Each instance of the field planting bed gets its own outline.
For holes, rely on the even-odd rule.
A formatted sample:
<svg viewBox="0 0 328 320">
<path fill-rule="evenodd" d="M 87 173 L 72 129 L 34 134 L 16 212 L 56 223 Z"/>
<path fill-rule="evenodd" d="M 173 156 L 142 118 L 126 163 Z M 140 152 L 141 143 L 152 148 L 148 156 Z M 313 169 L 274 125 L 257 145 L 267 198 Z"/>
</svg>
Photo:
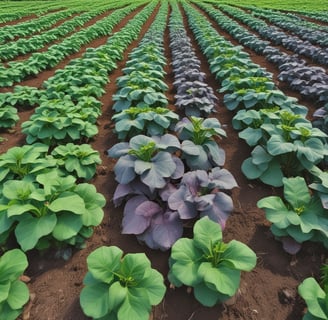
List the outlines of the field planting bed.
<svg viewBox="0 0 328 320">
<path fill-rule="evenodd" d="M 29 298 L 17 320 L 80 320 L 93 319 L 83 313 L 80 303 L 80 296 L 88 270 L 87 257 L 101 246 L 117 246 L 125 253 L 145 253 L 154 268 L 162 274 L 166 288 L 164 298 L 152 308 L 149 319 L 158 320 L 294 320 L 303 319 L 308 307 L 297 288 L 305 278 L 313 277 L 320 283 L 322 265 L 328 264 L 327 178 L 328 90 L 327 65 L 310 58 L 307 47 L 328 56 L 328 45 L 321 37 L 328 36 L 328 2 L 324 0 L 320 8 L 311 7 L 312 2 L 268 3 L 237 0 L 234 7 L 219 1 L 156 0 L 152 1 L 66 1 L 0 1 L 0 290 L 5 287 L 1 272 L 8 272 L 1 264 L 1 257 L 14 248 L 24 249 L 29 264 L 20 279 L 28 286 Z M 224 243 L 237 239 L 256 253 L 256 266 L 248 272 L 242 272 L 237 292 L 228 299 L 229 293 L 214 294 L 215 289 L 198 289 L 206 297 L 225 300 L 207 308 L 195 299 L 193 286 L 174 287 L 168 261 L 173 243 L 180 237 L 193 238 L 193 224 L 203 216 L 208 216 L 222 226 Z M 261 199 L 272 196 L 284 198 L 283 181 L 297 176 L 308 184 L 317 184 L 304 195 L 300 182 L 289 189 L 289 198 L 297 199 L 298 207 L 288 207 L 297 217 L 282 218 L 283 205 L 275 213 L 280 220 L 264 210 L 269 205 Z M 306 53 L 288 48 L 288 39 L 301 39 L 285 26 L 274 29 L 284 42 L 262 35 L 273 26 L 271 19 L 265 18 L 264 11 L 282 21 L 293 21 L 307 33 L 318 36 L 316 43 L 299 40 Z M 27 51 L 6 57 L 6 46 L 15 48 L 15 41 L 26 39 Z M 47 41 L 41 36 L 74 20 L 75 25 Z M 26 148 L 25 158 L 6 157 L 16 147 Z M 190 133 L 191 124 L 207 127 L 205 136 Z M 10 320 L 3 302 L 6 298 L 0 295 L 0 320 Z M 135 147 L 143 143 L 155 152 L 147 156 Z M 24 24 L 32 28 L 34 20 L 38 20 L 38 28 L 25 35 Z M 145 293 L 131 299 L 136 310 Z M 97 296 L 94 290 L 94 309 L 103 302 Z M 72 152 L 83 145 L 84 151 L 74 151 L 76 157 L 86 157 L 78 163 Z M 227 287 L 234 287 L 235 281 L 223 278 Z M 129 315 L 118 319 L 133 320 L 138 317 L 125 311 Z M 45 15 L 54 15 L 58 21 L 48 22 Z M 280 232 L 282 241 L 277 240 L 271 230 L 273 224 L 276 235 Z M 318 197 L 307 205 L 306 200 L 311 195 Z M 246 265 L 246 259 L 240 252 L 241 265 Z M 300 229 L 301 213 L 307 214 Z M 96 319 L 117 319 L 114 315 Z M 262 30 L 257 28 L 259 20 L 264 24 Z M 298 72 L 286 68 L 291 63 Z M 42 41 L 33 47 L 33 39 Z M 188 259 L 186 275 L 192 263 Z"/>
</svg>

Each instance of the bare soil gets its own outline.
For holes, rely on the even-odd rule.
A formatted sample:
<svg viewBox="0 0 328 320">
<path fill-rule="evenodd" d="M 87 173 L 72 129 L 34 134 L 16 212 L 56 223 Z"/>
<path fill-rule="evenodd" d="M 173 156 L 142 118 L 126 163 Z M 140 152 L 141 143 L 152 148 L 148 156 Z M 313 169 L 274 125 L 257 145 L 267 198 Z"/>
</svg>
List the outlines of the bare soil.
<svg viewBox="0 0 328 320">
<path fill-rule="evenodd" d="M 283 251 L 281 244 L 273 238 L 263 212 L 255 206 L 258 200 L 269 195 L 281 195 L 281 189 L 269 187 L 259 182 L 248 181 L 241 172 L 241 163 L 250 155 L 251 149 L 238 137 L 238 133 L 232 129 L 231 121 L 234 114 L 226 109 L 223 104 L 223 96 L 218 94 L 219 100 L 216 116 L 224 127 L 228 137 L 219 141 L 226 153 L 226 168 L 233 174 L 239 185 L 232 193 L 235 208 L 228 220 L 224 233 L 225 242 L 235 239 L 244 242 L 256 252 L 258 259 L 256 268 L 251 272 L 242 274 L 240 289 L 234 297 L 222 305 L 211 308 L 204 307 L 195 300 L 191 291 L 185 287 L 171 290 L 167 281 L 167 292 L 162 303 L 153 309 L 151 320 L 238 320 L 297 320 L 302 318 L 305 310 L 305 304 L 297 293 L 297 287 L 304 278 L 311 276 L 318 277 L 320 267 L 327 257 L 327 251 L 318 244 L 307 243 L 296 256 L 291 256 Z M 94 234 L 86 243 L 86 248 L 82 250 L 75 250 L 69 261 L 56 259 L 52 250 L 41 256 L 36 252 L 28 252 L 29 266 L 25 274 L 30 278 L 28 282 L 31 298 L 21 319 L 42 320 L 84 320 L 89 318 L 83 315 L 79 302 L 79 295 L 83 287 L 83 279 L 87 271 L 86 258 L 97 247 L 114 245 L 118 246 L 125 252 L 145 252 L 151 261 L 153 267 L 159 270 L 166 280 L 169 253 L 152 250 L 138 243 L 135 237 L 121 234 L 122 208 L 115 208 L 111 200 L 116 186 L 113 170 L 116 161 L 107 157 L 106 150 L 117 142 L 111 121 L 113 100 L 112 96 L 116 90 L 115 80 L 119 77 L 131 51 L 136 46 L 154 19 L 154 13 L 144 26 L 138 40 L 134 41 L 125 52 L 123 60 L 117 63 L 117 68 L 109 76 L 110 81 L 106 87 L 106 93 L 101 99 L 104 111 L 98 121 L 99 133 L 91 143 L 93 147 L 101 153 L 102 163 L 95 178 L 91 181 L 106 198 L 107 204 L 104 209 L 105 214 L 102 224 L 96 228 Z M 0 145 L 0 153 L 4 152 L 13 146 L 21 145 L 25 143 L 20 127 L 21 122 L 27 120 L 33 111 L 20 112 L 21 120 L 14 130 L 0 135 L 9 139 Z M 208 83 L 217 91 L 221 86 L 210 73 L 208 63 L 197 46 L 185 18 L 186 28 L 202 65 L 202 71 L 206 73 Z M 167 94 L 170 103 L 169 107 L 174 109 L 173 73 L 170 64 L 170 56 L 168 29 L 165 34 L 165 52 L 168 59 L 166 81 L 170 88 Z M 253 61 L 268 69 L 276 77 L 279 71 L 261 56 L 247 49 Z M 44 81 L 54 73 L 55 69 L 41 73 L 37 78 L 28 80 L 21 84 L 40 87 Z M 299 102 L 313 108 L 310 101 L 306 101 L 283 84 L 276 83 L 286 94 L 299 98 Z M 63 68 L 70 59 L 81 56 L 85 48 L 78 53 L 66 59 L 58 68 Z M 105 39 L 101 38 L 87 46 L 94 47 L 104 44 Z M 122 21 L 113 31 L 118 31 L 135 13 Z M 218 28 L 218 32 L 235 44 L 238 44 L 226 33 Z M 190 236 L 192 231 L 186 227 L 185 235 Z"/>
</svg>

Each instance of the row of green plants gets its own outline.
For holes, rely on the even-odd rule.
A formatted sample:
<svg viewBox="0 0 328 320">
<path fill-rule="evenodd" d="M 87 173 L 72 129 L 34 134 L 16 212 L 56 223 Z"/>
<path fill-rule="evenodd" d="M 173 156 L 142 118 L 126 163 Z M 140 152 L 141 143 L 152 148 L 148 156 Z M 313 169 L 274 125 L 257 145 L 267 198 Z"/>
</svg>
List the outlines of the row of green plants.
<svg viewBox="0 0 328 320">
<path fill-rule="evenodd" d="M 20 19 L 27 16 L 36 15 L 37 17 L 32 19 L 36 21 L 36 25 L 40 19 L 47 19 L 47 15 L 53 11 L 59 11 L 63 10 L 63 3 L 39 3 L 31 2 L 23 7 L 15 2 L 9 2 L 2 3 L 0 17 L 0 23 L 4 23 Z M 25 22 L 19 22 L 19 21 L 15 24 L 16 28 L 21 29 L 21 26 L 26 26 L 26 28 L 34 28 L 33 26 L 34 22 L 30 19 Z M 76 10 L 78 6 L 73 6 L 74 10 Z M 69 1 L 65 1 L 65 3 L 69 3 Z M 2 26 L 7 28 L 7 25 Z"/>
<path fill-rule="evenodd" d="M 104 12 L 113 8 L 113 3 L 111 4 L 95 10 L 77 15 L 72 18 L 56 27 L 39 34 L 33 36 L 28 38 L 20 38 L 15 41 L 8 43 L 6 43 L 0 46 L 0 61 L 8 61 L 13 59 L 20 55 L 24 55 L 31 52 L 34 52 L 42 48 L 47 44 L 55 41 L 60 39 L 73 32 L 77 27 L 81 27 L 90 20 L 95 17 Z M 66 18 L 73 15 L 72 11 L 67 11 L 67 15 L 61 18 Z M 114 4 L 114 7 L 117 8 L 117 4 Z"/>
<path fill-rule="evenodd" d="M 51 45 L 45 52 L 34 52 L 28 59 L 20 61 L 12 61 L 8 63 L 8 67 L 0 66 L 0 87 L 4 87 L 11 86 L 15 83 L 19 82 L 29 76 L 33 76 L 37 75 L 42 71 L 55 67 L 58 63 L 68 56 L 79 51 L 81 47 L 102 36 L 106 36 L 110 35 L 115 25 L 125 16 L 140 6 L 140 2 L 136 2 L 123 8 L 116 10 L 108 16 L 98 21 L 94 24 L 75 33 L 66 38 L 61 43 Z M 115 3 L 114 6 L 120 7 L 123 5 Z"/>
<path fill-rule="evenodd" d="M 9 44 L 8 42 L 16 39 L 25 37 L 30 36 L 34 34 L 42 32 L 42 31 L 50 28 L 61 20 L 66 19 L 77 13 L 75 10 L 66 10 L 48 14 L 36 19 L 31 20 L 27 22 L 13 25 L 4 26 L 0 28 L 0 44 L 5 44 L 3 43 Z"/>
<path fill-rule="evenodd" d="M 50 246 L 55 247 L 63 258 L 69 259 L 71 253 L 67 248 L 84 247 L 84 241 L 92 235 L 94 226 L 99 225 L 103 218 L 102 208 L 105 204 L 105 197 L 98 193 L 93 185 L 83 181 L 91 179 L 94 175 L 96 167 L 100 162 L 99 153 L 94 150 L 87 144 L 80 144 L 66 143 L 60 138 L 53 137 L 50 143 L 45 144 L 38 142 L 47 140 L 43 133 L 36 139 L 35 143 L 10 149 L 5 154 L 1 155 L 1 198 L 0 202 L 1 216 L 1 241 L 3 250 L 7 249 L 7 239 L 15 239 L 21 250 L 28 251 L 32 249 L 43 250 Z M 0 283 L 3 290 L 0 296 L 0 314 L 9 320 L 17 318 L 28 299 L 28 292 L 26 288 L 17 278 L 26 268 L 26 257 L 20 250 L 14 249 L 3 254 L 0 261 Z M 106 75 L 115 67 L 114 59 L 119 59 L 129 43 L 136 38 L 142 26 L 156 6 L 156 2 L 152 2 L 123 28 L 107 40 L 107 45 L 91 50 L 96 54 L 87 53 L 79 60 L 80 71 L 76 67 L 78 62 L 72 63 L 77 71 L 85 74 L 88 68 L 104 68 L 106 60 L 108 68 Z M 76 97 L 70 97 L 66 92 L 66 99 L 77 104 L 85 98 L 82 94 Z M 60 78 L 58 73 L 47 83 L 47 88 L 54 85 Z M 47 92 L 48 104 L 55 99 Z M 100 102 L 94 98 L 92 105 L 97 101 L 96 108 L 100 108 Z M 82 79 L 80 86 L 82 91 L 85 84 Z M 14 259 L 16 268 L 12 268 L 12 259 Z M 116 54 L 109 57 L 109 51 Z M 49 114 L 53 110 L 49 105 Z M 97 86 L 105 86 L 103 82 Z M 84 64 L 84 73 L 81 69 Z M 57 99 L 58 105 L 61 100 Z"/>
<path fill-rule="evenodd" d="M 249 110 L 241 109 L 233 119 L 233 125 L 236 129 L 241 130 L 240 136 L 251 145 L 257 145 L 252 152 L 252 157 L 244 161 L 242 171 L 251 179 L 259 178 L 265 183 L 275 185 L 274 180 L 280 174 L 278 186 L 283 185 L 284 197 L 273 196 L 264 198 L 258 201 L 258 207 L 264 209 L 267 219 L 272 223 L 270 228 L 275 237 L 282 242 L 284 249 L 291 254 L 296 254 L 301 248 L 302 243 L 306 241 L 315 241 L 327 246 L 327 174 L 313 164 L 321 164 L 326 154 L 327 147 L 324 141 L 327 136 L 322 132 L 312 127 L 311 123 L 306 119 L 303 108 L 298 107 L 294 109 L 279 106 L 276 101 L 273 105 L 268 104 L 267 108 L 252 106 Z M 230 59 L 244 62 L 239 68 L 242 72 L 242 81 L 251 82 L 245 76 L 246 71 L 252 73 L 251 69 L 245 70 L 252 65 L 249 58 L 238 50 L 234 51 L 232 46 L 223 39 L 220 41 L 217 33 L 203 17 L 193 9 L 184 4 L 189 20 L 189 24 L 193 30 L 198 41 L 218 77 L 222 75 L 221 71 L 226 73 L 221 83 L 234 90 L 241 90 L 245 93 L 245 89 L 236 87 L 233 80 L 238 79 L 235 71 L 226 72 L 224 63 Z M 321 288 L 314 278 L 304 280 L 299 287 L 299 293 L 305 300 L 309 309 L 303 319 L 326 319 L 327 313 L 327 287 Z M 275 167 L 270 167 L 265 175 L 261 174 L 268 166 L 272 165 L 272 159 L 279 160 Z M 288 168 L 300 170 L 295 172 L 279 172 Z M 263 79 L 263 85 L 271 82 L 269 78 Z M 222 67 L 218 68 L 218 61 L 222 61 Z M 253 169 L 255 165 L 258 169 L 255 173 Z M 262 80 L 257 76 L 256 81 Z M 301 111 L 298 115 L 295 110 Z M 265 141 L 261 140 L 266 136 Z M 229 76 L 230 72 L 234 74 Z"/>
<path fill-rule="evenodd" d="M 108 81 L 108 74 L 115 66 L 114 59 L 118 59 L 120 54 L 113 44 L 110 48 L 104 47 L 100 50 L 88 49 L 83 59 L 75 59 L 67 65 L 65 69 L 56 71 L 55 76 L 47 80 L 40 89 L 24 86 L 15 86 L 14 92 L 0 93 L 0 127 L 5 129 L 13 127 L 19 119 L 16 108 L 29 108 L 39 105 L 31 119 L 24 126 L 24 133 L 34 132 L 27 142 L 32 143 L 40 138 L 42 142 L 51 143 L 52 138 L 67 142 L 90 138 L 98 132 L 95 123 L 100 113 L 100 102 L 95 98 L 100 96 L 105 92 L 102 88 Z M 43 64 L 36 64 L 36 74 L 53 62 L 55 66 L 67 54 L 74 53 L 67 51 L 58 56 L 36 53 L 31 56 L 42 58 Z M 110 30 L 125 16 L 141 4 L 134 4 L 114 12 L 107 20 Z M 25 65 L 24 62 L 19 62 L 23 68 L 28 68 L 29 64 Z M 76 42 L 78 48 L 85 41 L 81 38 L 81 42 Z M 90 37 L 87 33 L 83 38 L 90 41 Z M 62 51 L 60 44 L 57 49 Z M 84 72 L 87 67 L 89 72 Z M 20 70 L 13 69 L 16 73 Z"/>
</svg>

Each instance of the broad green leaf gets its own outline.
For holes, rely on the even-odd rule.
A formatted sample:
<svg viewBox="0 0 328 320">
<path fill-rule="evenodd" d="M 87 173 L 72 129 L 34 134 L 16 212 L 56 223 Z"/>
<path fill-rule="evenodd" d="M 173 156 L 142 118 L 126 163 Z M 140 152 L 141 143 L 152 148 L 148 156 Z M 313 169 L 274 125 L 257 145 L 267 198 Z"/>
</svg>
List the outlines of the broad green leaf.
<svg viewBox="0 0 328 320">
<path fill-rule="evenodd" d="M 149 299 L 150 304 L 152 305 L 156 305 L 160 303 L 164 296 L 166 289 L 166 288 L 162 274 L 156 270 L 152 269 L 149 269 L 146 275 L 141 281 L 138 286 L 141 287 L 146 288 Z"/>
<path fill-rule="evenodd" d="M 16 216 L 21 215 L 24 213 L 28 213 L 29 212 L 33 214 L 38 213 L 39 213 L 39 209 L 36 207 L 30 204 L 15 204 L 10 206 L 9 207 L 7 213 L 8 217 Z"/>
<path fill-rule="evenodd" d="M 92 317 L 97 319 L 106 315 L 109 311 L 109 294 L 108 285 L 103 283 L 97 283 L 99 284 L 89 285 L 83 288 L 80 295 L 80 303 L 84 313 L 88 316 Z"/>
<path fill-rule="evenodd" d="M 175 243 L 172 247 L 171 254 L 171 258 L 175 261 L 172 265 L 171 270 L 175 277 L 184 284 L 190 286 L 197 284 L 200 280 L 197 274 L 198 273 L 198 269 L 203 259 L 203 252 L 193 245 L 193 240 L 185 238 L 182 238 L 175 242 Z"/>
<path fill-rule="evenodd" d="M 305 181 L 304 178 L 300 177 L 295 177 L 293 178 L 283 178 L 284 190 L 284 196 L 287 201 L 291 204 L 294 209 L 296 209 L 308 204 L 311 198 L 311 196 L 309 190 Z"/>
<path fill-rule="evenodd" d="M 21 247 L 23 251 L 26 251 L 34 248 L 40 238 L 51 233 L 53 230 L 57 222 L 57 218 L 55 214 L 51 214 L 39 218 L 27 217 L 19 222 L 15 230 L 16 238 Z"/>
<path fill-rule="evenodd" d="M 257 258 L 255 252 L 248 247 L 248 246 L 241 242 L 233 240 L 228 243 L 226 248 L 221 257 L 222 261 L 222 264 L 226 265 L 232 268 L 243 271 L 251 271 L 255 267 Z"/>
<path fill-rule="evenodd" d="M 194 245 L 205 253 L 208 253 L 212 246 L 212 244 L 222 240 L 222 232 L 220 224 L 214 222 L 208 218 L 204 217 L 196 222 L 194 226 Z"/>
<path fill-rule="evenodd" d="M 132 254 L 126 254 L 123 259 L 121 264 L 120 273 L 126 278 L 131 278 L 138 283 L 143 279 L 145 273 L 146 272 L 144 271 L 151 267 L 150 262 L 146 255 L 143 253 L 136 253 Z"/>
<path fill-rule="evenodd" d="M 0 303 L 0 313 L 4 320 L 14 320 L 18 319 L 19 315 L 23 312 L 22 311 L 21 309 L 17 310 L 13 310 L 9 305 L 9 304 L 5 302 L 2 306 Z"/>
<path fill-rule="evenodd" d="M 9 293 L 11 286 L 11 282 L 8 278 L 7 282 L 4 281 L 6 280 L 0 273 L 1 278 L 0 287 L 0 304 L 8 298 Z"/>
<path fill-rule="evenodd" d="M 108 295 L 109 299 L 108 303 L 108 307 L 110 311 L 115 311 L 118 309 L 125 299 L 128 293 L 128 288 L 121 285 L 119 281 L 115 281 L 109 288 Z"/>
<path fill-rule="evenodd" d="M 204 262 L 199 266 L 198 274 L 203 280 L 208 287 L 213 290 L 216 290 L 224 295 L 233 296 L 237 290 L 239 286 L 240 280 L 240 271 L 238 270 L 232 269 L 228 267 L 220 265 L 216 268 L 212 266 L 212 263 L 208 262 Z"/>
<path fill-rule="evenodd" d="M 108 247 L 103 246 L 95 250 L 88 256 L 87 261 L 88 266 L 89 270 L 95 278 L 100 280 L 108 284 L 112 282 L 114 277 L 113 272 L 118 272 L 120 265 L 123 252 L 122 250 L 114 246 Z"/>
<path fill-rule="evenodd" d="M 75 215 L 68 212 L 66 212 L 56 217 L 58 218 L 57 219 L 57 223 L 54 229 L 53 230 L 52 234 L 57 240 L 62 241 L 66 240 L 73 237 L 74 236 L 76 236 L 83 225 L 82 220 L 80 215 Z"/>
<path fill-rule="evenodd" d="M 121 320 L 127 319 L 140 320 L 149 320 L 150 313 L 151 309 L 151 305 L 149 302 L 146 289 L 142 289 L 130 288 L 126 297 L 118 312 L 118 319 Z"/>
<path fill-rule="evenodd" d="M 56 212 L 67 211 L 72 212 L 76 214 L 81 215 L 85 212 L 85 204 L 82 198 L 78 195 L 69 193 L 70 194 L 68 194 L 64 196 L 60 196 L 49 204 L 48 207 L 50 211 Z"/>
<path fill-rule="evenodd" d="M 280 163 L 279 163 L 278 159 L 274 158 L 269 164 L 268 169 L 263 171 L 262 175 L 259 177 L 261 181 L 267 184 L 275 187 L 279 187 L 283 184 L 282 180 L 284 176 L 283 172 L 282 172 Z"/>
<path fill-rule="evenodd" d="M 262 199 L 257 202 L 258 207 L 265 210 L 265 214 L 267 219 L 278 227 L 281 228 L 285 228 L 289 226 L 291 220 L 295 225 L 296 223 L 295 219 L 299 219 L 295 212 L 288 210 L 281 198 L 276 196 L 270 196 Z"/>
<path fill-rule="evenodd" d="M 11 285 L 7 302 L 12 309 L 19 309 L 23 307 L 23 305 L 27 303 L 29 299 L 29 292 L 28 288 L 24 282 L 18 280 L 14 282 Z"/>
<path fill-rule="evenodd" d="M 219 292 L 215 290 L 213 290 L 208 287 L 207 287 L 205 283 L 201 282 L 194 287 L 194 295 L 197 300 L 203 305 L 207 307 L 212 307 L 219 302 L 222 302 L 230 297 L 226 295 L 224 295 Z"/>
<path fill-rule="evenodd" d="M 28 262 L 26 256 L 21 250 L 17 249 L 13 249 L 4 253 L 0 258 L 0 283 L 6 282 L 8 281 L 12 281 L 18 278 L 24 272 L 28 265 Z"/>
<path fill-rule="evenodd" d="M 327 319 L 328 315 L 327 310 L 323 310 L 322 305 L 322 300 L 326 298 L 326 294 L 314 278 L 311 277 L 306 279 L 299 285 L 298 290 L 298 291 L 301 296 L 306 302 L 308 309 L 308 310 L 311 314 L 312 315 L 319 318 L 320 319 Z"/>
<path fill-rule="evenodd" d="M 269 154 L 273 156 L 281 155 L 282 154 L 289 153 L 295 151 L 296 148 L 293 143 L 285 141 L 282 136 L 276 135 L 272 135 L 270 139 L 268 140 L 267 145 L 267 149 Z"/>
</svg>

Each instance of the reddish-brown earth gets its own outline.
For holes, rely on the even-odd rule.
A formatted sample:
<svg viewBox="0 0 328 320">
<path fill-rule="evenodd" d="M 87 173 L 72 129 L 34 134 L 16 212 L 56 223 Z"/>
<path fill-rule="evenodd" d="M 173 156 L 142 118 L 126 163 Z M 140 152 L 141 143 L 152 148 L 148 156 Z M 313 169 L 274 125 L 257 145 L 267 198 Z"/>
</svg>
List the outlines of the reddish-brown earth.
<svg viewBox="0 0 328 320">
<path fill-rule="evenodd" d="M 161 304 L 154 308 L 151 318 L 155 320 L 238 320 L 296 320 L 301 319 L 305 309 L 305 304 L 297 293 L 297 287 L 304 278 L 311 276 L 319 277 L 319 269 L 326 258 L 326 251 L 320 245 L 311 243 L 305 245 L 296 256 L 291 256 L 283 251 L 281 244 L 273 238 L 263 212 L 257 208 L 256 202 L 265 196 L 282 193 L 280 189 L 269 187 L 258 182 L 248 181 L 241 172 L 241 162 L 250 155 L 251 149 L 241 140 L 231 126 L 233 113 L 226 110 L 222 102 L 223 96 L 218 94 L 219 100 L 216 116 L 224 127 L 228 137 L 219 141 L 226 153 L 226 168 L 233 174 L 240 186 L 232 191 L 235 208 L 224 231 L 225 242 L 235 239 L 244 242 L 256 252 L 258 258 L 256 268 L 251 272 L 242 274 L 241 284 L 236 296 L 224 304 L 211 308 L 204 307 L 195 300 L 192 293 L 184 287 L 177 289 L 170 289 L 167 281 L 167 292 Z M 92 182 L 100 193 L 106 197 L 107 203 L 104 209 L 105 214 L 102 224 L 95 229 L 95 233 L 86 243 L 85 249 L 74 252 L 69 262 L 54 258 L 54 252 L 49 252 L 41 256 L 36 252 L 28 252 L 29 266 L 25 274 L 31 279 L 28 283 L 31 298 L 21 318 L 35 320 L 84 320 L 89 318 L 83 315 L 79 303 L 79 295 L 83 287 L 82 281 L 87 270 L 86 259 L 90 252 L 99 247 L 114 245 L 118 246 L 125 252 L 145 252 L 154 267 L 162 273 L 165 279 L 168 271 L 168 262 L 169 252 L 155 251 L 139 244 L 134 236 L 122 235 L 121 230 L 122 209 L 114 207 L 111 200 L 116 186 L 113 170 L 115 161 L 106 156 L 106 150 L 117 142 L 111 121 L 112 111 L 112 95 L 116 92 L 115 80 L 122 75 L 121 70 L 127 61 L 129 52 L 135 47 L 154 19 L 154 13 L 144 26 L 139 39 L 133 42 L 125 52 L 123 60 L 118 62 L 117 67 L 109 76 L 110 83 L 106 86 L 106 93 L 102 98 L 103 112 L 98 121 L 99 133 L 91 143 L 93 147 L 99 151 L 103 162 Z M 27 120 L 33 111 L 20 112 L 21 120 L 12 132 L 0 135 L 8 139 L 0 145 L 0 154 L 13 146 L 25 144 L 24 136 L 20 132 L 21 122 Z M 168 30 L 165 31 L 165 53 L 168 59 L 166 81 L 170 88 L 167 94 L 170 104 L 169 108 L 174 108 L 173 74 L 170 64 L 171 56 L 168 45 L 169 41 Z M 202 71 L 206 73 L 208 83 L 217 91 L 221 86 L 210 73 L 207 61 L 199 50 L 185 19 L 187 31 L 202 63 Z M 261 56 L 246 49 L 253 61 L 273 72 L 275 81 L 278 70 Z M 20 84 L 40 87 L 47 78 L 53 75 L 55 69 L 41 73 L 37 78 L 25 81 Z M 100 38 L 82 49 L 79 53 L 67 59 L 56 68 L 64 68 L 70 59 L 81 56 L 87 47 L 96 47 L 105 43 L 105 38 Z M 313 109 L 309 101 L 305 101 L 286 86 L 277 82 L 278 86 L 288 95 L 299 97 L 301 103 Z M 114 32 L 118 30 L 136 13 L 132 13 L 115 28 Z M 218 28 L 218 32 L 234 43 L 238 44 L 226 33 Z M 186 228 L 186 235 L 190 235 L 190 230 Z"/>
</svg>

